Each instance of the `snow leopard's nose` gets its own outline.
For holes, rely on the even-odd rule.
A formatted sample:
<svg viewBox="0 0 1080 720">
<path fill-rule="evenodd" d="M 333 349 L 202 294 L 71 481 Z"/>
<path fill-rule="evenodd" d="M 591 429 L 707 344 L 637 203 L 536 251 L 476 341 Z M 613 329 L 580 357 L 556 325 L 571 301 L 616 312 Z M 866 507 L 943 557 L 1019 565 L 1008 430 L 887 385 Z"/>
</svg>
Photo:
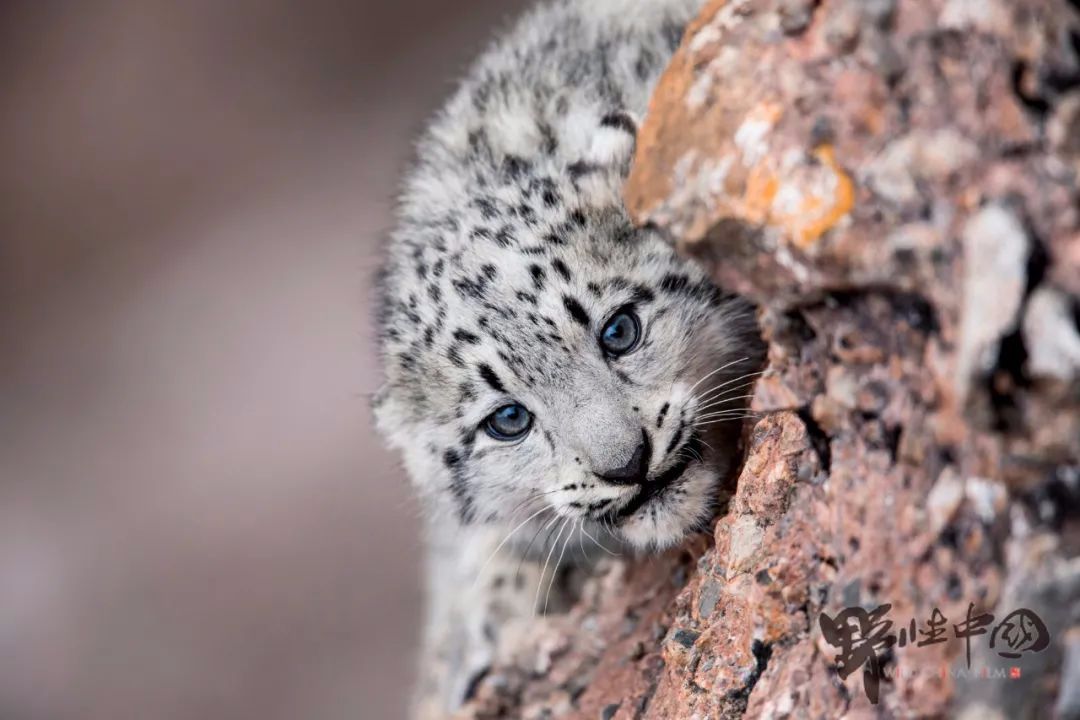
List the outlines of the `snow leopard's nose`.
<svg viewBox="0 0 1080 720">
<path fill-rule="evenodd" d="M 594 471 L 596 475 L 606 481 L 617 484 L 642 484 L 646 482 L 651 456 L 651 445 L 647 432 L 642 428 L 641 433 L 641 440 L 626 463 L 620 467 L 599 471 Z"/>
</svg>

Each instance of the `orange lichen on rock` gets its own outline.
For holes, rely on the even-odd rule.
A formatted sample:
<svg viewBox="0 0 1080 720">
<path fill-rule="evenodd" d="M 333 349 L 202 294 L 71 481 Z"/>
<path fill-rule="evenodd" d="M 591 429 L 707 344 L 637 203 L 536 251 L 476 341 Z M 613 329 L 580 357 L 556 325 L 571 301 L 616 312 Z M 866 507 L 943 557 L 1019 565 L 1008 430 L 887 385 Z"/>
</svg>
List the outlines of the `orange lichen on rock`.
<svg viewBox="0 0 1080 720">
<path fill-rule="evenodd" d="M 784 216 L 784 225 L 795 243 L 801 248 L 805 248 L 817 241 L 823 234 L 838 224 L 850 211 L 854 205 L 854 184 L 850 177 L 836 162 L 834 151 L 831 145 L 824 145 L 815 150 L 815 157 L 827 171 L 824 192 L 810 192 L 805 195 L 798 212 Z"/>
<path fill-rule="evenodd" d="M 830 145 L 822 145 L 812 154 L 816 162 L 802 164 L 784 171 L 777 171 L 767 159 L 754 166 L 747 176 L 741 200 L 730 202 L 732 216 L 747 223 L 773 227 L 782 231 L 785 238 L 801 249 L 809 248 L 829 230 L 838 225 L 854 206 L 855 188 L 853 180 L 836 161 L 834 148 Z"/>
</svg>

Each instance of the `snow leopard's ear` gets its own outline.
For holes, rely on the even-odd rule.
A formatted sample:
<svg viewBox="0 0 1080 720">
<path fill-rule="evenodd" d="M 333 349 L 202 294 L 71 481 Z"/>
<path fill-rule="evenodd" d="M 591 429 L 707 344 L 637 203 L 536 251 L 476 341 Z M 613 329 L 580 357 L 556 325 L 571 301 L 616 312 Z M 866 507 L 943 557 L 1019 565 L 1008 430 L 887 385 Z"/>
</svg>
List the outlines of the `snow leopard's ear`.
<svg viewBox="0 0 1080 720">
<path fill-rule="evenodd" d="M 599 126 L 589 151 L 589 160 L 598 165 L 609 167 L 617 167 L 625 175 L 628 171 L 635 152 L 638 126 L 638 119 L 628 111 L 620 110 L 605 114 L 599 121 Z"/>
<path fill-rule="evenodd" d="M 601 207 L 620 202 L 618 192 L 621 182 L 612 182 L 613 177 L 623 179 L 629 174 L 636 146 L 637 120 L 630 112 L 621 110 L 608 113 L 599 118 L 596 126 L 591 132 L 582 157 L 569 165 L 567 169 L 582 199 L 588 204 Z"/>
</svg>

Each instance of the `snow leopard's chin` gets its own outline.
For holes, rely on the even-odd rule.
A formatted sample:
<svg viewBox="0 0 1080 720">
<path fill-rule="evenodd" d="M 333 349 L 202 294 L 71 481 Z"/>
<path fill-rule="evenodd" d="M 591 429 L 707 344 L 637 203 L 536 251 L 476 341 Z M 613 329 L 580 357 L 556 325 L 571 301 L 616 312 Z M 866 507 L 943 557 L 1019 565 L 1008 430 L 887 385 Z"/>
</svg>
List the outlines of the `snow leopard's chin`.
<svg viewBox="0 0 1080 720">
<path fill-rule="evenodd" d="M 660 490 L 642 506 L 621 520 L 616 527 L 617 534 L 628 544 L 638 549 L 650 551 L 664 549 L 679 543 L 689 535 L 703 528 L 713 514 L 719 477 L 715 469 L 697 460 L 691 460 L 681 477 L 670 485 Z"/>
</svg>

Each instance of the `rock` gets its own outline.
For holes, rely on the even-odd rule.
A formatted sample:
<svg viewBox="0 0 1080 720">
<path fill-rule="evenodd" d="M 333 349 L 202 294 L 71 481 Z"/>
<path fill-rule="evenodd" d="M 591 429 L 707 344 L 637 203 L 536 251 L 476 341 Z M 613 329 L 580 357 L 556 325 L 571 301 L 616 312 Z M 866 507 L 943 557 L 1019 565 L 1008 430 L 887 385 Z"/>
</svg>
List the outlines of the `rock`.
<svg viewBox="0 0 1080 720">
<path fill-rule="evenodd" d="M 1061 720 L 1080 720 L 1080 627 L 1073 627 L 1067 632 L 1063 643 L 1065 648 L 1064 659 L 1061 674 L 1062 679 L 1059 692 L 1055 706 L 1055 717 Z"/>
<path fill-rule="evenodd" d="M 957 392 L 963 399 L 967 394 L 976 375 L 988 373 L 996 361 L 1000 339 L 1016 327 L 1027 281 L 1027 263 L 1031 250 L 1030 240 L 1021 222 L 1012 211 L 999 204 L 990 204 L 969 219 L 963 230 L 963 249 L 965 260 L 959 345 L 957 353 Z"/>
<path fill-rule="evenodd" d="M 784 32 L 790 34 L 797 34 L 803 31 L 810 24 L 815 4 L 814 0 L 783 0 L 779 4 L 780 25 Z"/>
<path fill-rule="evenodd" d="M 1061 43 L 1080 21 L 1066 0 L 711 0 L 689 31 L 655 92 L 623 195 L 634 220 L 653 225 L 710 268 L 717 283 L 755 299 L 770 363 L 753 398 L 760 417 L 745 431 L 745 456 L 711 532 L 657 558 L 612 562 L 613 571 L 587 582 L 583 600 L 565 615 L 548 617 L 529 648 L 502 652 L 498 693 L 482 684 L 469 718 L 518 717 L 541 708 L 563 708 L 567 717 L 1043 717 L 1076 715 L 1076 609 L 1080 607 L 1080 404 L 1076 391 L 1075 299 L 1080 296 L 1080 209 L 1076 208 L 1075 90 L 1054 89 L 1054 68 L 1068 67 Z M 1018 607 L 1033 607 L 1054 630 L 1050 648 L 1023 658 L 1023 678 L 999 683 L 945 677 L 919 670 L 961 666 L 966 655 L 963 642 L 893 648 L 877 708 L 866 699 L 861 670 L 839 680 L 835 653 L 820 631 L 821 615 L 888 604 L 894 632 L 939 610 L 953 627 L 974 603 L 1001 618 Z M 1002 658 L 973 637 L 973 660 L 1000 670 Z M 551 648 L 543 675 L 527 672 L 541 647 Z M 585 690 L 567 695 L 567 678 L 590 672 Z"/>
<path fill-rule="evenodd" d="M 721 591 L 721 585 L 717 582 L 710 579 L 704 582 L 699 594 L 697 610 L 699 619 L 703 620 L 707 620 L 712 614 L 720 597 Z"/>
<path fill-rule="evenodd" d="M 756 520 L 750 516 L 739 517 L 731 528 L 730 547 L 728 558 L 729 573 L 745 571 L 755 554 L 760 548 L 764 532 L 757 524 Z"/>
<path fill-rule="evenodd" d="M 1036 290 L 1029 299 L 1023 322 L 1023 334 L 1028 353 L 1028 371 L 1035 377 L 1056 379 L 1065 382 L 1070 382 L 1080 376 L 1080 328 L 1074 318 L 1074 311 L 1065 295 L 1053 289 L 1043 287 Z"/>
<path fill-rule="evenodd" d="M 951 467 L 946 467 L 941 473 L 927 497 L 926 507 L 930 517 L 930 530 L 935 535 L 939 535 L 946 525 L 951 522 L 964 498 L 965 491 L 964 484 Z"/>
</svg>

